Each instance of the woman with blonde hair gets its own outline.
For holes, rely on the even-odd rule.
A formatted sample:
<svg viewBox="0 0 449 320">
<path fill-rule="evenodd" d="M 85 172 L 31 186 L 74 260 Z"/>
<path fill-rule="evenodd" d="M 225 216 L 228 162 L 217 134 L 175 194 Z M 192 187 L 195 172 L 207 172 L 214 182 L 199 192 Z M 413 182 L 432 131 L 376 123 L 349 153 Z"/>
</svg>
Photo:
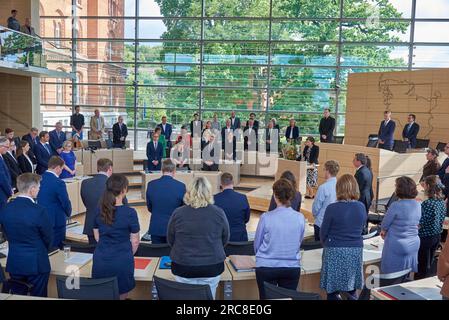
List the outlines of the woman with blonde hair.
<svg viewBox="0 0 449 320">
<path fill-rule="evenodd" d="M 60 176 L 61 179 L 70 178 L 74 177 L 76 174 L 76 156 L 72 150 L 73 143 L 69 140 L 67 140 L 63 143 L 62 148 L 63 146 L 63 150 L 60 154 L 60 157 L 64 160 L 65 164 L 62 172 Z"/>
<path fill-rule="evenodd" d="M 230 235 L 229 226 L 226 216 L 223 210 L 213 204 L 213 195 L 209 181 L 204 177 L 196 177 L 187 188 L 184 198 L 185 205 L 175 210 L 172 215 L 168 224 L 167 237 L 167 241 L 171 248 L 170 256 L 172 261 L 172 272 L 175 276 L 176 281 L 184 283 L 195 284 L 206 284 L 210 286 L 213 298 L 215 295 L 216 289 L 220 280 L 220 276 L 224 270 L 224 261 L 226 258 L 224 247 L 229 240 Z"/>
<path fill-rule="evenodd" d="M 362 288 L 363 284 L 363 241 L 362 234 L 367 218 L 365 207 L 361 202 L 357 201 L 359 198 L 359 187 L 355 178 L 351 175 L 345 174 L 338 179 L 336 185 L 336 190 L 337 202 L 328 205 L 326 209 L 320 231 L 320 239 L 323 245 L 322 266 L 321 272 L 320 287 L 326 291 L 328 300 L 340 300 L 339 296 L 340 292 L 347 292 L 352 299 L 356 299 L 356 290 Z"/>
</svg>

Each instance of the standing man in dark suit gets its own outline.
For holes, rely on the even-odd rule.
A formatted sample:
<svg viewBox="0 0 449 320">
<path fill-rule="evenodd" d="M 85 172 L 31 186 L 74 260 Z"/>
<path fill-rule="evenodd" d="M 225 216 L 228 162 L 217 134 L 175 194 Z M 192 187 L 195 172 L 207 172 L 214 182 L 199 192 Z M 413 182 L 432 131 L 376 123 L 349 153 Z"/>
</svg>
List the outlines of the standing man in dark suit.
<svg viewBox="0 0 449 320">
<path fill-rule="evenodd" d="M 205 171 L 218 171 L 219 166 L 220 152 L 221 149 L 219 145 L 215 142 L 215 137 L 212 133 L 209 137 L 209 141 L 205 144 L 203 149 L 202 152 L 202 159 L 203 163 L 202 170 Z"/>
<path fill-rule="evenodd" d="M 128 132 L 126 124 L 124 124 L 122 115 L 118 117 L 118 122 L 113 125 L 113 147 L 116 148 L 124 148 L 126 143 L 125 142 L 126 139 L 128 135 Z"/>
<path fill-rule="evenodd" d="M 237 242 L 244 241 L 248 241 L 246 226 L 250 218 L 250 207 L 246 195 L 234 191 L 233 176 L 229 173 L 223 173 L 221 176 L 221 184 L 222 192 L 214 196 L 214 204 L 224 210 L 228 221 L 230 229 L 230 237 L 229 241 Z"/>
<path fill-rule="evenodd" d="M 161 123 L 157 126 L 161 128 L 161 134 L 165 136 L 165 140 L 167 141 L 167 148 L 171 148 L 171 140 L 172 130 L 172 125 L 168 123 L 167 122 L 167 117 L 165 116 L 164 115 L 161 119 Z"/>
<path fill-rule="evenodd" d="M 322 119 L 320 121 L 319 128 L 320 138 L 320 142 L 330 143 L 334 143 L 334 139 L 335 119 L 334 118 L 330 116 L 330 109 L 325 107 L 324 111 L 324 115 Z"/>
<path fill-rule="evenodd" d="M 52 155 L 51 146 L 50 148 L 49 141 L 49 133 L 46 131 L 41 131 L 39 134 L 39 142 L 35 147 L 33 151 L 36 157 L 37 166 L 36 169 L 36 173 L 42 175 L 48 168 L 48 162 Z"/>
<path fill-rule="evenodd" d="M 299 139 L 299 128 L 296 126 L 296 122 L 294 118 L 290 119 L 290 124 L 287 128 L 285 134 L 287 141 Z"/>
<path fill-rule="evenodd" d="M 55 125 L 55 129 L 49 132 L 50 141 L 50 145 L 53 151 L 53 155 L 58 155 L 62 152 L 63 148 L 62 146 L 66 140 L 66 136 L 65 132 L 62 131 L 63 127 L 61 122 L 57 122 Z"/>
<path fill-rule="evenodd" d="M 234 162 L 236 159 L 236 137 L 234 133 L 234 131 L 231 126 L 231 120 L 227 118 L 225 128 L 224 126 L 221 130 L 222 149 L 223 149 L 225 153 L 225 159 L 228 160 L 232 159 Z"/>
<path fill-rule="evenodd" d="M 408 117 L 408 124 L 404 126 L 404 128 L 402 134 L 403 140 L 408 142 L 408 148 L 416 148 L 416 141 L 418 133 L 419 133 L 420 127 L 415 121 L 417 117 L 413 114 L 409 114 Z"/>
<path fill-rule="evenodd" d="M 38 138 L 39 133 L 38 129 L 33 127 L 34 128 L 31 128 L 30 132 L 22 137 L 22 140 L 24 140 L 28 142 L 30 147 L 30 150 L 28 151 L 28 155 L 35 165 L 36 163 L 36 158 L 33 150 L 39 142 L 39 136 Z"/>
<path fill-rule="evenodd" d="M 53 226 L 53 247 L 62 249 L 66 234 L 66 223 L 72 212 L 72 208 L 67 191 L 66 183 L 59 178 L 59 177 L 63 170 L 65 163 L 59 156 L 52 156 L 48 163 L 48 169 L 42 176 L 41 186 L 37 198 L 37 203 L 46 208 Z"/>
<path fill-rule="evenodd" d="M 382 121 L 380 125 L 378 134 L 379 138 L 378 143 L 378 147 L 382 149 L 391 150 L 393 149 L 394 139 L 394 133 L 396 124 L 395 123 L 391 118 L 391 111 L 388 110 L 384 112 L 384 121 Z"/>
<path fill-rule="evenodd" d="M 97 161 L 97 169 L 98 173 L 91 178 L 83 180 L 80 193 L 83 203 L 86 208 L 86 212 L 83 233 L 88 236 L 89 244 L 96 244 L 93 231 L 95 219 L 99 208 L 101 198 L 105 191 L 107 179 L 113 174 L 113 164 L 111 160 L 104 158 L 102 158 Z"/>
<path fill-rule="evenodd" d="M 256 115 L 253 111 L 251 114 L 250 112 L 249 118 L 251 121 L 252 119 L 254 123 L 253 125 L 256 130 L 260 129 L 259 128 L 259 122 L 260 121 L 256 120 Z"/>
<path fill-rule="evenodd" d="M 20 145 L 20 137 L 16 137 L 13 129 L 9 128 L 6 128 L 5 131 L 5 136 L 11 141 L 9 142 L 14 142 L 15 147 Z M 13 153 L 15 157 L 16 156 L 15 151 L 15 149 Z"/>
<path fill-rule="evenodd" d="M 156 180 L 150 181 L 147 186 L 146 195 L 146 201 L 148 210 L 151 214 L 150 226 L 147 234 L 151 236 L 151 240 L 153 244 L 158 244 L 167 243 L 166 234 L 167 236 L 167 226 L 173 211 L 179 207 L 183 206 L 183 198 L 186 191 L 186 187 L 185 184 L 174 179 L 176 168 L 176 166 L 171 159 L 165 159 L 162 164 L 162 177 Z"/>
<path fill-rule="evenodd" d="M 32 285 L 31 292 L 31 296 L 47 297 L 47 287 L 51 268 L 48 255 L 48 251 L 51 247 L 52 241 L 52 225 L 47 211 L 43 206 L 36 204 L 34 200 L 39 192 L 41 176 L 30 173 L 26 173 L 18 177 L 17 181 L 17 185 L 19 192 L 18 197 L 0 210 L 0 223 L 3 227 L 9 243 L 9 249 L 7 261 L 6 270 L 9 274 L 11 279 Z"/>
<path fill-rule="evenodd" d="M 11 182 L 11 177 L 7 166 L 4 159 L 4 156 L 8 150 L 9 146 L 9 140 L 5 137 L 0 137 L 0 209 L 6 205 L 7 201 L 13 194 Z"/>
<path fill-rule="evenodd" d="M 14 142 L 12 142 L 8 141 L 8 150 L 3 156 L 4 159 L 7 166 L 8 167 L 11 178 L 11 182 L 13 189 L 16 189 L 16 184 L 17 178 L 22 172 L 19 165 L 18 161 L 13 153 L 14 151 L 14 147 L 13 149 Z"/>
<path fill-rule="evenodd" d="M 250 119 L 249 118 L 248 124 L 244 129 L 244 150 L 255 151 L 259 150 L 258 149 L 258 133 L 257 129 L 254 125 L 254 120 Z"/>
<path fill-rule="evenodd" d="M 234 130 L 236 129 L 240 129 L 241 127 L 241 123 L 239 118 L 237 117 L 236 116 L 236 112 L 232 110 L 230 119 L 231 121 L 231 126 Z"/>
<path fill-rule="evenodd" d="M 159 138 L 160 136 L 158 132 L 154 132 L 153 134 L 152 141 L 148 142 L 146 149 L 146 153 L 148 161 L 148 169 L 151 171 L 157 171 L 161 169 L 161 163 L 163 155 L 163 147 L 162 143 L 159 142 Z"/>
<path fill-rule="evenodd" d="M 83 129 L 85 124 L 85 120 L 83 115 L 80 112 L 80 106 L 78 105 L 76 106 L 75 107 L 75 113 L 71 115 L 70 120 L 70 125 L 72 129 L 72 137 L 77 134 L 79 136 L 79 140 L 83 140 Z"/>
<path fill-rule="evenodd" d="M 356 153 L 353 160 L 353 164 L 356 169 L 355 178 L 357 181 L 359 187 L 360 195 L 359 201 L 365 205 L 366 211 L 368 213 L 371 206 L 373 197 L 374 195 L 372 185 L 373 180 L 373 176 L 371 170 L 371 162 L 368 156 L 362 153 Z"/>
<path fill-rule="evenodd" d="M 190 123 L 190 129 L 191 137 L 194 138 L 200 138 L 202 134 L 203 124 L 203 122 L 199 119 L 199 115 L 200 114 L 196 113 L 194 115 L 194 121 L 193 119 Z"/>
</svg>

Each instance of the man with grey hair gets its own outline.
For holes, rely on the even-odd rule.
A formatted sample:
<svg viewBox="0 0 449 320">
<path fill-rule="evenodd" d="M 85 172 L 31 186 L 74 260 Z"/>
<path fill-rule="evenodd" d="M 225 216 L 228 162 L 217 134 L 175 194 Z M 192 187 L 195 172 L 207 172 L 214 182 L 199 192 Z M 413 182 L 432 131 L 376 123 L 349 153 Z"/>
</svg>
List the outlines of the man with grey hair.
<svg viewBox="0 0 449 320">
<path fill-rule="evenodd" d="M 13 194 L 11 182 L 11 178 L 9 170 L 3 157 L 9 149 L 9 140 L 5 137 L 0 137 L 0 209 L 6 205 L 7 201 L 11 196 Z"/>
<path fill-rule="evenodd" d="M 36 204 L 34 200 L 39 192 L 41 178 L 38 174 L 26 173 L 21 175 L 17 179 L 17 185 L 19 192 L 16 199 L 7 204 L 0 212 L 0 223 L 3 227 L 9 243 L 9 251 L 6 269 L 12 280 L 19 281 L 32 285 L 30 294 L 33 296 L 46 297 L 50 270 L 51 270 L 48 253 L 52 243 L 52 224 L 46 208 Z"/>
<path fill-rule="evenodd" d="M 57 156 L 61 153 L 63 149 L 63 145 L 66 140 L 66 136 L 65 132 L 62 131 L 63 127 L 61 122 L 58 121 L 55 125 L 55 129 L 49 132 L 50 141 L 49 142 L 54 155 L 58 155 Z"/>
<path fill-rule="evenodd" d="M 167 243 L 166 235 L 168 223 L 174 210 L 184 205 L 183 199 L 186 189 L 185 184 L 174 179 L 176 170 L 176 166 L 171 159 L 165 159 L 162 163 L 162 177 L 156 180 L 150 181 L 148 184 L 146 192 L 146 200 L 148 211 L 151 212 L 151 218 L 148 233 L 144 236 L 142 240 L 151 240 L 153 244 Z"/>
<path fill-rule="evenodd" d="M 90 139 L 94 140 L 98 140 L 102 138 L 103 137 L 103 133 L 105 130 L 105 123 L 104 119 L 100 114 L 100 113 L 99 109 L 95 109 L 93 118 L 91 116 L 90 123 L 90 128 L 91 126 L 90 135 Z"/>
<path fill-rule="evenodd" d="M 116 148 L 125 148 L 126 143 L 125 142 L 126 139 L 128 135 L 128 132 L 126 124 L 124 122 L 123 116 L 119 115 L 121 116 L 118 116 L 118 122 L 113 125 L 113 147 Z"/>
</svg>

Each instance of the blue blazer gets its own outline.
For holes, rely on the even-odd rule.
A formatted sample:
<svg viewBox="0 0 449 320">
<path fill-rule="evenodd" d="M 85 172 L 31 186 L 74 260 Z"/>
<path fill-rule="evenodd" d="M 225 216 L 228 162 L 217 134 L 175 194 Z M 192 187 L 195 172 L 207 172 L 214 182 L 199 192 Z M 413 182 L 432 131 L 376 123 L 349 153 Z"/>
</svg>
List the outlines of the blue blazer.
<svg viewBox="0 0 449 320">
<path fill-rule="evenodd" d="M 409 124 L 407 124 L 405 125 L 403 130 L 402 135 L 403 138 L 407 138 L 409 141 L 411 149 L 416 147 L 416 141 L 418 133 L 420 129 L 420 128 L 419 124 L 415 123 L 413 123 L 413 124 L 410 129 L 411 130 L 408 130 Z"/>
<path fill-rule="evenodd" d="M 57 151 L 57 149 L 63 148 L 62 147 L 63 144 L 66 140 L 66 135 L 62 130 L 59 134 L 55 131 L 57 130 L 53 130 L 49 132 L 50 141 L 49 142 L 52 149 L 54 155 L 59 155 Z"/>
<path fill-rule="evenodd" d="M 229 120 L 231 120 L 231 128 L 233 129 L 237 129 L 241 127 L 241 125 L 240 118 L 236 117 L 235 116 L 234 125 L 232 124 L 232 120 L 230 117 Z"/>
<path fill-rule="evenodd" d="M 149 229 L 149 234 L 164 237 L 166 237 L 168 223 L 174 210 L 184 205 L 183 198 L 186 191 L 186 187 L 184 183 L 176 180 L 170 176 L 163 176 L 159 179 L 151 181 L 147 184 L 146 198 L 147 208 L 151 213 L 151 217 Z"/>
<path fill-rule="evenodd" d="M 165 136 L 168 146 L 170 141 L 170 140 L 172 133 L 172 125 L 168 123 L 166 123 L 166 130 L 164 131 L 162 123 L 161 123 L 157 126 L 161 128 L 161 134 Z"/>
<path fill-rule="evenodd" d="M 293 129 L 293 139 L 297 139 L 299 136 L 299 128 L 296 126 L 294 126 Z M 285 135 L 286 139 L 290 139 L 291 129 L 291 128 L 289 125 L 286 130 Z"/>
<path fill-rule="evenodd" d="M 0 210 L 5 204 L 6 206 L 7 201 L 12 194 L 12 185 L 11 177 L 9 171 L 9 170 L 4 159 L 0 157 Z"/>
<path fill-rule="evenodd" d="M 6 205 L 0 212 L 0 224 L 2 224 L 9 243 L 9 251 L 7 260 L 6 271 L 14 275 L 35 275 L 43 273 L 49 273 L 51 269 L 48 255 L 48 251 L 51 246 L 52 240 L 52 224 L 45 208 L 33 202 L 27 198 L 19 197 Z"/>
<path fill-rule="evenodd" d="M 154 144 L 153 141 L 149 141 L 146 148 L 146 153 L 148 160 L 148 168 L 150 171 L 155 170 L 160 170 L 161 168 L 161 162 L 163 154 L 163 147 L 162 143 L 158 142 L 158 144 L 157 149 L 154 148 Z M 156 166 L 153 165 L 152 161 L 153 161 L 155 160 L 159 161 L 158 165 Z"/>
<path fill-rule="evenodd" d="M 71 216 L 72 209 L 70 200 L 69 199 L 65 182 L 50 172 L 45 172 L 42 176 L 42 180 L 40 186 L 40 190 L 37 199 L 38 204 L 39 204 L 47 209 L 53 227 L 58 228 L 66 225 L 67 218 Z"/>
<path fill-rule="evenodd" d="M 50 145 L 49 148 L 50 152 L 39 142 L 35 147 L 33 151 L 34 155 L 35 155 L 37 164 L 36 169 L 36 173 L 42 175 L 48 168 L 48 162 L 52 155 L 51 151 L 52 152 Z"/>
<path fill-rule="evenodd" d="M 246 196 L 244 195 L 229 189 L 215 195 L 214 198 L 214 204 L 222 209 L 225 213 L 229 223 L 230 229 L 230 241 L 248 241 L 246 226 L 250 218 L 250 209 L 248 201 Z"/>
<path fill-rule="evenodd" d="M 383 146 L 392 148 L 393 147 L 394 139 L 394 134 L 396 123 L 392 120 L 391 119 L 385 127 L 384 122 L 383 120 L 381 123 L 379 129 L 378 135 L 380 140 L 383 140 L 384 142 Z"/>
</svg>

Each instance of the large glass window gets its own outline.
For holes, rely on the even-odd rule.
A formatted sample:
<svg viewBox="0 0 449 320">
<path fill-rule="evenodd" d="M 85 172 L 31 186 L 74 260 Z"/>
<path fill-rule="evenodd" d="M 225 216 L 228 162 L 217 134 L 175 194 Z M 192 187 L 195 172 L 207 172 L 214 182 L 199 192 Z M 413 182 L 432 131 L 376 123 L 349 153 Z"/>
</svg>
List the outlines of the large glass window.
<svg viewBox="0 0 449 320">
<path fill-rule="evenodd" d="M 88 119 L 98 107 L 110 126 L 122 114 L 130 129 L 131 145 L 138 150 L 146 147 L 148 130 L 160 122 L 161 115 L 166 115 L 177 131 L 191 120 L 193 113 L 199 112 L 204 120 L 208 120 L 216 113 L 223 124 L 232 109 L 246 122 L 250 112 L 255 112 L 263 128 L 267 119 L 276 118 L 281 126 L 286 126 L 290 117 L 297 119 L 302 135 L 317 135 L 319 119 L 324 108 L 329 107 L 337 120 L 337 134 L 343 134 L 345 122 L 347 77 L 350 72 L 359 72 L 421 68 L 448 67 L 449 55 L 448 35 L 449 1 L 443 0 L 406 0 L 193 0 L 40 0 L 41 36 L 56 45 L 47 48 L 47 62 L 52 68 L 73 72 L 75 79 L 42 79 L 41 110 L 46 124 L 51 125 L 60 120 L 66 123 L 75 104 L 80 104 Z"/>
</svg>

